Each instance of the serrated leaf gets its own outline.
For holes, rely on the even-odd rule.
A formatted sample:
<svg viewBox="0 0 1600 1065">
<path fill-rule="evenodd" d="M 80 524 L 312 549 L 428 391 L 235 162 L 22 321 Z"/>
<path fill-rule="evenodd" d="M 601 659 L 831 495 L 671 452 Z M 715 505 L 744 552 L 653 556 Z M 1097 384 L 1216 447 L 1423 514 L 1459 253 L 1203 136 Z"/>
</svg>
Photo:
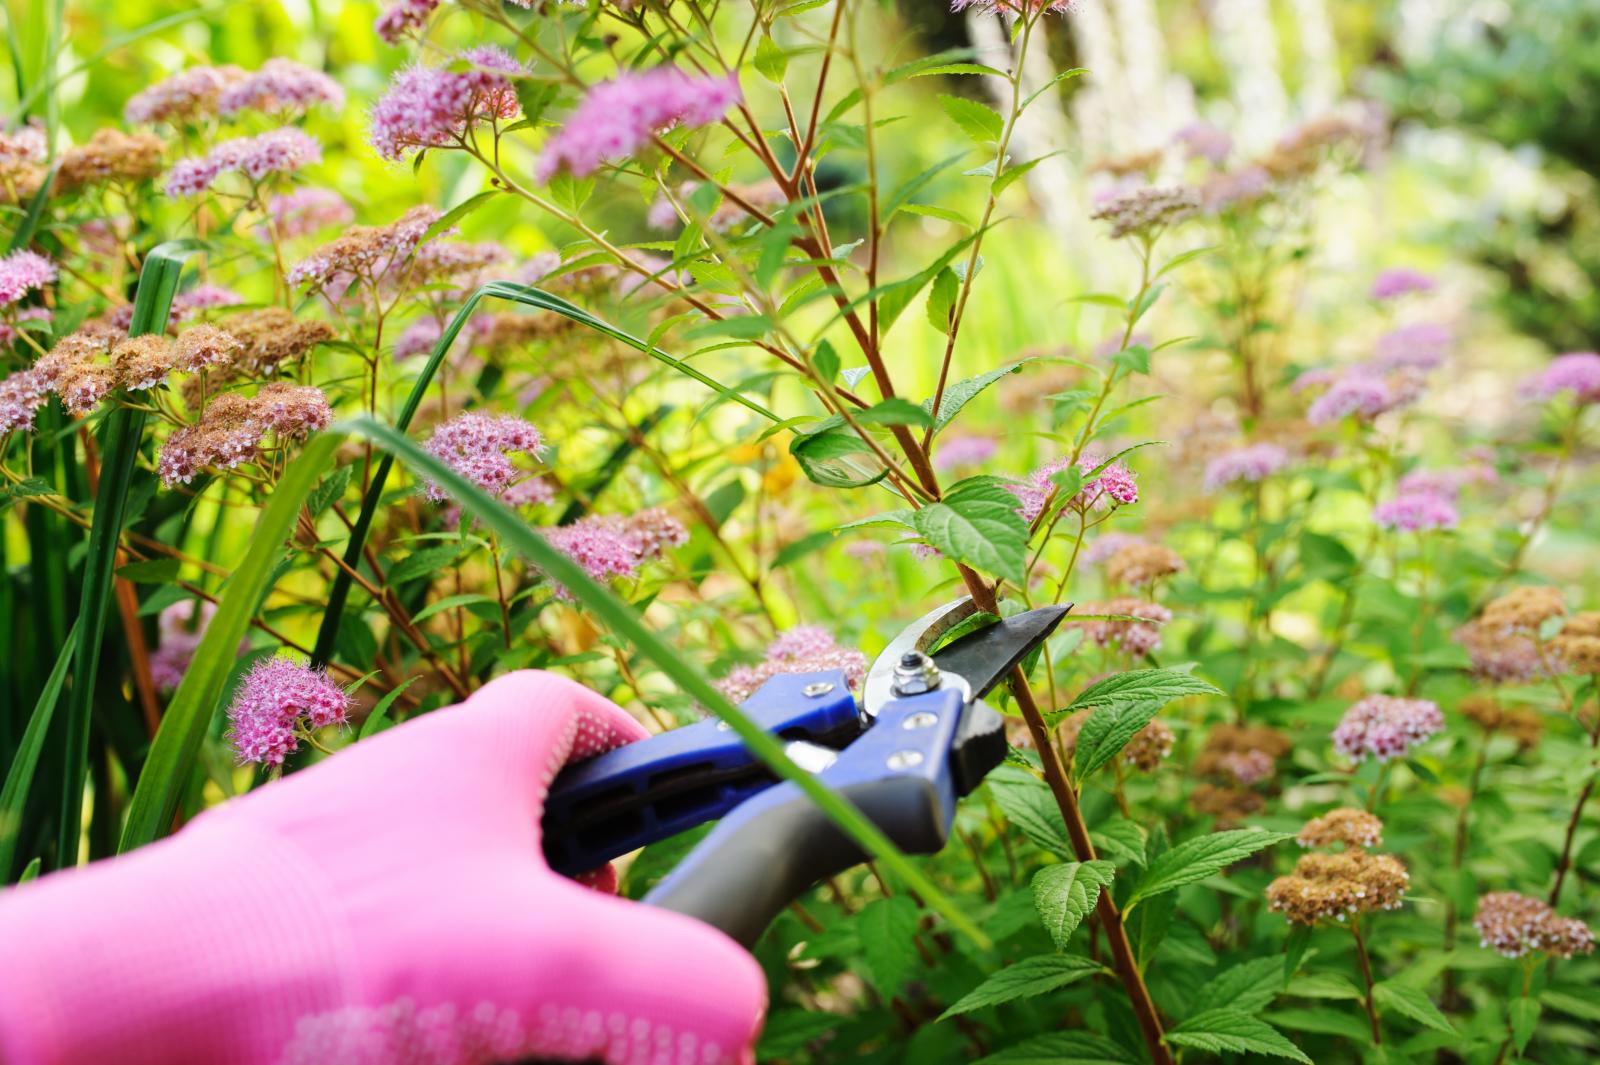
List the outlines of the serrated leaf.
<svg viewBox="0 0 1600 1065">
<path fill-rule="evenodd" d="M 1205 694 L 1223 694 L 1220 689 L 1200 678 L 1176 669 L 1155 668 L 1128 671 L 1111 676 L 1087 688 L 1074 699 L 1069 709 L 1115 705 L 1134 705 L 1151 702 L 1161 705 L 1183 696 Z"/>
<path fill-rule="evenodd" d="M 939 100 L 945 112 L 971 139 L 980 144 L 985 144 L 998 141 L 1004 130 L 1005 120 L 1000 114 L 984 104 L 967 98 L 941 94 Z"/>
<path fill-rule="evenodd" d="M 443 611 L 476 604 L 496 602 L 495 598 L 486 594 L 462 594 L 443 598 L 428 604 L 411 617 L 412 622 L 418 623 Z"/>
<path fill-rule="evenodd" d="M 960 380 L 948 385 L 940 400 L 939 411 L 934 423 L 936 432 L 945 428 L 964 406 L 994 383 L 1011 374 L 1017 373 L 1029 362 L 1036 361 L 1036 357 L 1029 357 L 977 376 Z M 931 397 L 923 403 L 924 409 L 931 411 L 933 402 Z"/>
<path fill-rule="evenodd" d="M 887 475 L 887 470 L 875 454 L 853 431 L 835 426 L 817 432 L 794 437 L 789 450 L 809 480 L 824 487 L 851 488 L 863 487 L 877 482 Z"/>
<path fill-rule="evenodd" d="M 312 492 L 307 501 L 307 509 L 313 517 L 319 516 L 342 497 L 350 482 L 354 467 L 347 465 L 336 469 L 325 478 Z"/>
<path fill-rule="evenodd" d="M 1235 862 L 1276 843 L 1294 837 L 1291 833 L 1270 832 L 1257 829 L 1240 829 L 1214 833 L 1185 841 L 1152 861 L 1130 896 L 1128 906 L 1135 901 L 1205 879 Z"/>
<path fill-rule="evenodd" d="M 895 527 L 914 528 L 913 520 L 915 512 L 909 509 L 898 509 L 845 523 L 835 528 L 835 532 L 867 527 Z"/>
<path fill-rule="evenodd" d="M 1103 970 L 1103 966 L 1085 957 L 1055 954 L 1026 958 L 993 974 L 941 1014 L 939 1020 L 1022 998 L 1028 998 L 1043 994 L 1086 976 Z"/>
<path fill-rule="evenodd" d="M 759 40 L 753 62 L 758 72 L 767 80 L 775 84 L 780 83 L 783 79 L 786 71 L 788 59 L 787 54 L 769 37 L 763 36 Z"/>
<path fill-rule="evenodd" d="M 1175 1045 L 1192 1047 L 1211 1052 L 1254 1053 L 1286 1058 L 1311 1065 L 1311 1060 L 1275 1028 L 1265 1022 L 1236 1010 L 1214 1009 L 1193 1016 L 1167 1033 L 1167 1041 Z"/>
<path fill-rule="evenodd" d="M 919 918 L 917 906 L 905 894 L 870 902 L 859 914 L 857 920 L 863 953 L 875 987 L 885 999 L 893 997 L 916 970 L 919 960 L 914 944 Z"/>
<path fill-rule="evenodd" d="M 830 382 L 839 375 L 841 364 L 840 358 L 836 350 L 826 339 L 819 342 L 812 356 L 812 365 L 819 379 L 825 382 Z"/>
<path fill-rule="evenodd" d="M 387 579 L 389 585 L 397 586 L 408 581 L 428 576 L 452 564 L 459 555 L 459 548 L 456 544 L 428 548 L 412 553 L 389 569 Z"/>
<path fill-rule="evenodd" d="M 1081 727 L 1074 747 L 1072 769 L 1073 780 L 1080 782 L 1113 760 L 1126 746 L 1159 712 L 1160 706 L 1152 701 L 1136 705 L 1114 705 L 1096 707 Z"/>
<path fill-rule="evenodd" d="M 1056 155 L 1063 154 L 1065 150 L 1056 150 L 1006 169 L 994 180 L 991 190 L 991 195 L 998 196 L 1013 183 L 1025 175 L 1039 164 Z"/>
<path fill-rule="evenodd" d="M 1058 947 L 1065 949 L 1072 933 L 1094 907 L 1102 889 L 1110 886 L 1116 870 L 1110 861 L 1097 860 L 1089 862 L 1066 862 L 1041 869 L 1034 876 L 1032 884 L 1036 908 L 1046 929 Z"/>
<path fill-rule="evenodd" d="M 928 68 L 919 69 L 909 76 L 914 77 L 922 77 L 934 75 L 963 74 L 981 74 L 1002 77 L 1008 77 L 1004 72 L 983 64 L 967 63 L 947 63 Z"/>
<path fill-rule="evenodd" d="M 965 480 L 952 487 L 941 500 L 918 511 L 915 518 L 917 531 L 947 558 L 1020 585 L 1023 581 L 1029 527 L 1018 512 L 1016 499 L 997 479 L 978 477 Z"/>
<path fill-rule="evenodd" d="M 1383 1010 L 1397 1012 L 1427 1027 L 1446 1032 L 1455 1032 L 1454 1028 L 1441 1012 L 1423 991 L 1415 987 L 1390 981 L 1386 981 L 1373 985 L 1374 1002 Z"/>
<path fill-rule="evenodd" d="M 900 397 L 892 397 L 882 401 L 863 411 L 858 412 L 853 416 L 858 423 L 877 425 L 912 425 L 923 427 L 929 425 L 929 415 L 923 407 L 907 399 Z"/>
<path fill-rule="evenodd" d="M 1085 1031 L 1061 1031 L 1038 1035 L 979 1060 L 973 1065 L 1133 1065 L 1136 1060 L 1124 1047 L 1094 1033 Z"/>
<path fill-rule="evenodd" d="M 484 206 L 501 193 L 496 189 L 478 193 L 452 208 L 440 217 L 425 230 L 415 247 L 420 247 L 452 228 L 462 219 Z"/>
<path fill-rule="evenodd" d="M 1219 1008 L 1231 1008 L 1247 1014 L 1253 1014 L 1266 1007 L 1282 989 L 1282 964 L 1276 956 L 1251 960 L 1234 966 L 1220 973 L 1205 984 L 1194 998 L 1191 1009 L 1196 1013 Z"/>
<path fill-rule="evenodd" d="M 1048 851 L 1064 857 L 1070 856 L 1073 852 L 1058 808 L 1048 786 L 1028 772 L 1019 768 L 1005 767 L 992 772 L 987 781 L 990 792 L 1010 824 L 1019 829 L 1036 845 Z"/>
</svg>

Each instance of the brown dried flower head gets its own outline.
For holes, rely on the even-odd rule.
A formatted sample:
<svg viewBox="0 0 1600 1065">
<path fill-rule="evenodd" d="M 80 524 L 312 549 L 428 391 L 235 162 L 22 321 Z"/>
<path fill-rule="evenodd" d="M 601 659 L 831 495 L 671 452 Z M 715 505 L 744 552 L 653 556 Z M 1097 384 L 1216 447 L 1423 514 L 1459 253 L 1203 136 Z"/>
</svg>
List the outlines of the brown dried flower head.
<svg viewBox="0 0 1600 1065">
<path fill-rule="evenodd" d="M 1173 575 L 1183 571 L 1185 567 L 1183 560 L 1175 551 L 1161 544 L 1140 542 L 1128 544 L 1120 549 L 1107 561 L 1106 572 L 1109 580 L 1116 584 L 1125 584 L 1134 588 L 1140 588 L 1160 578 Z"/>
<path fill-rule="evenodd" d="M 1522 750 L 1528 750 L 1538 745 L 1542 737 L 1543 723 L 1539 713 L 1529 708 L 1503 704 L 1489 695 L 1475 694 L 1463 699 L 1458 708 L 1459 712 L 1488 733 L 1503 732 L 1513 738 Z"/>
<path fill-rule="evenodd" d="M 174 366 L 174 351 L 165 336 L 158 334 L 147 334 L 121 340 L 111 350 L 111 362 L 118 386 L 131 391 L 152 388 L 163 381 Z"/>
<path fill-rule="evenodd" d="M 1160 164 L 1164 153 L 1160 148 L 1118 156 L 1101 158 L 1088 166 L 1088 173 L 1105 173 L 1119 178 L 1137 175 L 1146 175 Z"/>
<path fill-rule="evenodd" d="M 117 182 L 137 182 L 151 179 L 162 173 L 163 140 L 151 133 L 128 134 L 110 127 L 97 130 L 87 143 L 70 148 L 63 155 L 56 179 L 57 191 L 70 191 L 89 186 Z"/>
<path fill-rule="evenodd" d="M 1558 916 L 1545 901 L 1513 892 L 1496 892 L 1480 897 L 1474 924 L 1479 933 L 1481 945 L 1513 959 L 1533 952 L 1542 952 L 1555 957 L 1565 958 L 1594 952 L 1595 934 L 1580 920 Z"/>
<path fill-rule="evenodd" d="M 1257 792 L 1234 786 L 1222 786 L 1201 782 L 1190 795 L 1190 806 L 1198 813 L 1213 816 L 1219 829 L 1238 824 L 1265 808 L 1266 799 Z"/>
<path fill-rule="evenodd" d="M 1296 840 L 1302 847 L 1326 847 L 1338 843 L 1350 848 L 1369 848 L 1381 845 L 1383 824 L 1381 820 L 1367 811 L 1355 808 L 1339 808 L 1305 823 Z"/>
<path fill-rule="evenodd" d="M 1479 619 L 1484 625 L 1508 632 L 1536 634 L 1545 621 L 1564 615 L 1566 611 L 1560 591 L 1554 587 L 1529 585 L 1516 588 L 1490 602 L 1484 609 Z"/>
<path fill-rule="evenodd" d="M 1357 849 L 1332 854 L 1313 852 L 1300 857 L 1292 874 L 1275 879 L 1266 891 L 1270 909 L 1283 915 L 1293 923 L 1310 925 L 1329 920 L 1343 922 L 1349 917 L 1364 913 L 1398 909 L 1409 884 L 1409 875 L 1402 863 L 1392 855 L 1380 855 Z"/>
<path fill-rule="evenodd" d="M 1519 683 L 1528 681 L 1547 672 L 1538 647 L 1530 636 L 1486 623 L 1482 617 L 1460 627 L 1453 634 L 1453 639 L 1467 651 L 1472 663 L 1472 672 L 1475 677 L 1491 683 Z"/>
<path fill-rule="evenodd" d="M 1193 766 L 1197 775 L 1215 777 L 1242 785 L 1249 785 L 1268 779 L 1274 774 L 1277 760 L 1292 750 L 1292 741 L 1284 734 L 1267 726 L 1219 724 L 1213 727 Z"/>
<path fill-rule="evenodd" d="M 243 342 L 230 333 L 211 325 L 201 324 L 188 329 L 179 335 L 175 344 L 175 367 L 193 374 L 205 369 L 229 365 L 237 353 L 243 350 Z"/>
<path fill-rule="evenodd" d="M 1566 620 L 1560 633 L 1552 642 L 1556 653 L 1567 670 L 1580 675 L 1600 675 L 1600 611 L 1585 611 L 1571 616 Z"/>
</svg>

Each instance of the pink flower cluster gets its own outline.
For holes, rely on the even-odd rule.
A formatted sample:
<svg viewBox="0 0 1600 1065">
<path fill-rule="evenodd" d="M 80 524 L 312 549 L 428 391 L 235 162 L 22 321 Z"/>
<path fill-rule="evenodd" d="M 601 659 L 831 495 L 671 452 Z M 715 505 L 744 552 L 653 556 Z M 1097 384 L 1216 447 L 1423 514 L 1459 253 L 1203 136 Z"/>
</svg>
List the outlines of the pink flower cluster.
<svg viewBox="0 0 1600 1065">
<path fill-rule="evenodd" d="M 342 225 L 353 220 L 355 212 L 343 198 L 331 190 L 315 187 L 303 187 L 286 194 L 273 197 L 268 203 L 266 209 L 279 238 L 287 240 L 309 235 L 329 226 Z"/>
<path fill-rule="evenodd" d="M 270 430 L 282 437 L 299 436 L 328 427 L 333 415 L 325 395 L 315 387 L 275 381 L 263 387 L 253 398 L 232 392 L 218 396 L 209 405 L 197 424 L 180 428 L 169 437 L 158 458 L 157 469 L 165 485 L 187 484 L 204 468 L 230 469 L 255 458 L 261 441 Z"/>
<path fill-rule="evenodd" d="M 1188 159 L 1204 159 L 1214 166 L 1221 166 L 1233 149 L 1233 139 L 1227 132 L 1208 122 L 1199 121 L 1179 129 L 1173 137 L 1173 141 L 1182 146 Z"/>
<path fill-rule="evenodd" d="M 169 172 L 163 189 L 170 198 L 198 195 L 209 189 L 218 177 L 225 172 L 239 172 L 255 183 L 272 174 L 287 174 L 321 160 L 321 146 L 314 138 L 295 127 L 284 127 L 253 137 L 236 138 L 219 143 L 207 155 L 180 160 Z"/>
<path fill-rule="evenodd" d="M 1372 694 L 1352 705 L 1346 712 L 1333 734 L 1333 744 L 1339 753 L 1356 760 L 1371 756 L 1381 761 L 1404 756 L 1415 746 L 1443 729 L 1445 719 L 1433 701 Z"/>
<path fill-rule="evenodd" d="M 165 691 L 177 688 L 184 676 L 204 634 L 217 610 L 215 603 L 203 600 L 183 600 L 165 607 L 157 616 L 158 646 L 149 659 L 152 679 L 156 688 Z M 237 654 L 242 655 L 248 651 L 248 640 L 241 640 Z"/>
<path fill-rule="evenodd" d="M 1086 454 L 1079 457 L 1075 466 L 1085 479 L 1076 495 L 1068 502 L 1067 507 L 1079 511 L 1085 511 L 1091 508 L 1108 509 L 1137 502 L 1138 494 L 1136 475 L 1120 462 L 1113 461 L 1097 474 L 1089 476 L 1105 460 Z M 1033 470 L 1024 484 L 1009 485 L 1008 489 L 1020 500 L 1019 511 L 1025 520 L 1031 523 L 1041 515 L 1059 487 L 1053 476 L 1068 467 L 1068 460 L 1060 459 Z"/>
<path fill-rule="evenodd" d="M 1383 378 L 1362 370 L 1353 370 L 1337 377 L 1325 391 L 1313 401 L 1308 411 L 1308 420 L 1315 425 L 1327 424 L 1351 415 L 1368 420 L 1401 405 L 1399 398 Z"/>
<path fill-rule="evenodd" d="M 1031 10 L 1044 13 L 1065 14 L 1074 10 L 1080 0 L 951 0 L 951 12 L 960 12 L 969 9 L 982 14 L 995 15 L 1019 15 Z"/>
<path fill-rule="evenodd" d="M 623 158 L 648 143 L 655 134 L 674 126 L 703 126 L 719 121 L 728 110 L 743 99 L 736 78 L 693 77 L 675 68 L 663 67 L 637 73 L 626 73 L 613 80 L 595 85 L 560 130 L 549 140 L 536 168 L 540 180 L 547 180 L 563 168 L 580 177 L 591 173 L 608 160 Z"/>
<path fill-rule="evenodd" d="M 134 124 L 165 122 L 178 123 L 195 120 L 215 111 L 220 96 L 230 86 L 249 76 L 236 66 L 213 67 L 199 66 L 181 71 L 132 97 L 125 107 L 124 115 L 127 121 Z"/>
<path fill-rule="evenodd" d="M 1541 372 L 1525 382 L 1525 389 L 1536 398 L 1546 400 L 1554 398 L 1563 393 L 1571 393 L 1574 402 L 1584 405 L 1600 402 L 1600 354 L 1589 352 L 1578 352 L 1559 355 Z"/>
<path fill-rule="evenodd" d="M 202 311 L 218 307 L 239 305 L 246 302 L 243 296 L 232 290 L 215 284 L 203 283 L 177 294 L 173 299 L 169 321 L 173 324 L 190 321 L 199 316 Z M 131 325 L 131 306 L 128 313 Z"/>
<path fill-rule="evenodd" d="M 590 515 L 570 524 L 541 530 L 550 544 L 584 568 L 589 576 L 597 581 L 637 576 L 643 564 L 661 556 L 665 549 L 687 543 L 687 532 L 679 521 L 662 508 L 650 508 L 627 516 L 605 515 Z M 558 599 L 571 600 L 570 591 L 558 586 L 556 592 Z"/>
<path fill-rule="evenodd" d="M 1282 470 L 1288 464 L 1289 456 L 1283 447 L 1270 443 L 1259 443 L 1228 451 L 1210 460 L 1204 471 L 1204 484 L 1207 491 L 1214 491 L 1237 481 L 1256 483 Z"/>
<path fill-rule="evenodd" d="M 1375 522 L 1381 527 L 1406 532 L 1416 532 L 1455 528 L 1459 522 L 1459 514 L 1454 503 L 1450 499 L 1435 492 L 1418 490 L 1401 493 L 1376 505 L 1373 514 Z"/>
<path fill-rule="evenodd" d="M 933 460 L 936 469 L 943 471 L 961 467 L 979 466 L 993 458 L 998 449 L 998 443 L 994 438 L 975 434 L 942 436 Z"/>
<path fill-rule="evenodd" d="M 1448 500 L 1455 500 L 1467 484 L 1495 485 L 1500 479 L 1494 467 L 1486 462 L 1478 462 L 1471 465 L 1435 470 L 1415 469 L 1402 476 L 1397 484 L 1397 493 L 1401 495 L 1421 493 L 1432 494 Z"/>
<path fill-rule="evenodd" d="M 1161 627 L 1172 620 L 1172 612 L 1164 606 L 1132 597 L 1120 597 L 1109 601 L 1083 604 L 1080 608 L 1084 616 L 1081 621 L 1069 615 L 1065 625 L 1082 629 L 1086 637 L 1100 647 L 1118 647 L 1127 654 L 1138 658 L 1160 647 Z M 1112 617 L 1093 617 L 1088 615 L 1112 615 Z"/>
<path fill-rule="evenodd" d="M 32 429 L 35 413 L 45 403 L 49 390 L 47 383 L 41 374 L 31 367 L 16 371 L 0 380 L 0 436 L 17 429 Z"/>
<path fill-rule="evenodd" d="M 0 306 L 15 303 L 31 291 L 40 290 L 57 279 L 57 268 L 46 256 L 27 250 L 18 250 L 0 259 Z"/>
<path fill-rule="evenodd" d="M 1096 564 L 1107 561 L 1126 547 L 1147 545 L 1149 541 L 1142 537 L 1128 533 L 1113 531 L 1101 534 L 1093 541 L 1084 553 L 1085 562 Z"/>
<path fill-rule="evenodd" d="M 1375 300 L 1386 301 L 1410 294 L 1428 292 L 1437 286 L 1433 277 L 1420 271 L 1407 267 L 1387 268 L 1378 274 L 1371 287 L 1371 297 Z"/>
<path fill-rule="evenodd" d="M 1518 958 L 1532 952 L 1544 952 L 1556 957 L 1569 958 L 1576 954 L 1591 954 L 1595 946 L 1595 935 L 1580 919 L 1561 917 L 1543 900 L 1513 892 L 1497 892 L 1484 895 L 1479 900 L 1474 925 L 1480 935 L 1480 945 L 1510 958 Z"/>
<path fill-rule="evenodd" d="M 536 459 L 544 448 L 541 434 L 531 423 L 513 416 L 467 412 L 437 427 L 425 446 L 428 451 L 442 460 L 454 471 L 491 494 L 499 497 L 523 472 L 511 462 L 510 455 L 521 453 Z M 424 484 L 424 492 L 433 502 L 443 502 L 449 498 L 443 487 L 429 481 Z"/>
<path fill-rule="evenodd" d="M 230 733 L 238 764 L 256 763 L 281 766 L 287 755 L 299 748 L 298 728 L 315 729 L 348 722 L 349 697 L 323 673 L 284 657 L 273 657 L 256 664 L 244 677 L 229 711 Z"/>
<path fill-rule="evenodd" d="M 439 0 L 398 0 L 380 14 L 374 24 L 374 30 L 381 39 L 390 45 L 397 44 L 404 37 L 425 25 L 432 13 L 439 6 Z"/>
<path fill-rule="evenodd" d="M 1375 345 L 1374 356 L 1369 365 L 1375 370 L 1386 373 L 1407 370 L 1426 371 L 1435 369 L 1442 365 L 1454 340 L 1453 333 L 1444 325 L 1423 322 L 1399 327 L 1379 337 Z"/>
<path fill-rule="evenodd" d="M 419 150 L 457 145 L 470 127 L 481 121 L 514 119 L 522 110 L 510 78 L 526 73 L 520 63 L 506 51 L 490 45 L 463 52 L 457 58 L 469 66 L 460 72 L 417 64 L 398 73 L 372 111 L 369 137 L 374 147 L 384 159 L 400 160 Z"/>
<path fill-rule="evenodd" d="M 287 113 L 305 111 L 321 103 L 336 111 L 344 107 L 345 95 L 341 87 L 325 74 L 284 58 L 271 58 L 260 69 L 223 90 L 218 98 L 218 112 L 227 117 L 246 109 L 275 113 Z"/>
<path fill-rule="evenodd" d="M 798 674 L 842 670 L 850 687 L 856 688 L 864 677 L 867 663 L 864 655 L 856 650 L 839 646 L 830 632 L 818 625 L 801 625 L 779 634 L 766 648 L 762 664 L 738 666 L 716 684 L 732 702 L 744 702 L 771 677 L 780 674 Z"/>
</svg>

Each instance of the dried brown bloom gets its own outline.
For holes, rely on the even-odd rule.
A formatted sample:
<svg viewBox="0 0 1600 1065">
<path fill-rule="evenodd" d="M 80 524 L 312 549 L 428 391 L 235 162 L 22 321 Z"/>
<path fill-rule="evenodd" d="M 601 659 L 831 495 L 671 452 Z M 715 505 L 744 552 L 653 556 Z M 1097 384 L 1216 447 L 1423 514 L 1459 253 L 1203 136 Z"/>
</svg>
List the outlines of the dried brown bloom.
<svg viewBox="0 0 1600 1065">
<path fill-rule="evenodd" d="M 1472 673 L 1478 678 L 1493 683 L 1515 683 L 1524 682 L 1548 672 L 1539 650 L 1532 637 L 1522 633 L 1487 624 L 1480 618 L 1457 629 L 1452 638 L 1467 651 L 1472 663 Z"/>
<path fill-rule="evenodd" d="M 1583 611 L 1570 616 L 1563 625 L 1561 635 L 1600 637 L 1600 611 Z"/>
<path fill-rule="evenodd" d="M 1219 829 L 1240 823 L 1245 819 L 1257 813 L 1265 807 L 1266 801 L 1259 793 L 1242 788 L 1203 783 L 1196 786 L 1190 796 L 1190 804 L 1196 812 L 1215 817 Z"/>
<path fill-rule="evenodd" d="M 175 343 L 175 368 L 194 373 L 208 368 L 229 365 L 235 354 L 243 350 L 243 342 L 231 334 L 214 326 L 203 324 L 193 327 L 180 334 Z"/>
<path fill-rule="evenodd" d="M 1125 177 L 1137 174 L 1147 174 L 1161 163 L 1163 153 L 1161 149 L 1155 149 L 1119 156 L 1102 158 L 1089 165 L 1088 173 L 1104 173 L 1117 177 Z"/>
<path fill-rule="evenodd" d="M 1558 916 L 1543 900 L 1512 892 L 1496 892 L 1480 897 L 1474 923 L 1479 933 L 1481 945 L 1515 959 L 1531 952 L 1543 952 L 1554 957 L 1569 958 L 1576 954 L 1590 954 L 1595 948 L 1595 934 L 1580 920 Z"/>
<path fill-rule="evenodd" d="M 1124 762 L 1144 772 L 1153 772 L 1170 753 L 1175 743 L 1175 737 L 1169 726 L 1159 720 L 1152 720 L 1131 738 L 1120 754 Z M 1093 712 L 1092 707 L 1075 712 L 1064 720 L 1060 726 L 1063 745 L 1069 755 L 1075 751 L 1078 734 Z"/>
<path fill-rule="evenodd" d="M 253 414 L 264 427 L 284 436 L 302 436 L 312 431 L 326 428 L 332 421 L 331 408 L 324 394 L 317 387 L 296 385 L 286 382 L 273 382 L 263 387 L 253 399 Z"/>
<path fill-rule="evenodd" d="M 1292 741 L 1284 734 L 1267 726 L 1219 724 L 1213 727 L 1193 766 L 1197 775 L 1221 778 L 1242 785 L 1250 785 L 1269 778 L 1275 771 L 1276 761 L 1292 750 Z"/>
<path fill-rule="evenodd" d="M 1600 675 L 1600 636 L 1586 635 L 1563 631 L 1551 644 L 1566 670 L 1576 674 L 1587 675 Z"/>
<path fill-rule="evenodd" d="M 1504 732 L 1515 740 L 1520 749 L 1528 750 L 1537 746 L 1542 736 L 1543 722 L 1538 712 L 1524 707 L 1505 705 L 1488 695 L 1476 694 L 1463 699 L 1458 708 L 1459 712 L 1488 733 Z"/>
<path fill-rule="evenodd" d="M 418 247 L 425 233 L 441 216 L 441 212 L 429 205 L 410 208 L 400 219 L 387 225 L 350 227 L 345 233 L 294 265 L 287 273 L 290 284 L 304 284 L 315 290 L 360 278 L 374 280 L 405 261 Z"/>
<path fill-rule="evenodd" d="M 226 330 L 216 330 L 238 343 L 223 362 L 212 364 L 207 385 L 211 392 L 228 383 L 261 379 L 276 371 L 279 366 L 301 358 L 315 345 L 333 339 L 334 331 L 328 323 L 318 320 L 297 321 L 290 312 L 277 306 L 240 313 L 228 319 Z M 186 403 L 192 408 L 198 406 L 201 393 L 199 377 L 192 377 L 184 383 L 182 392 Z M 207 333 L 189 343 L 195 346 L 197 356 L 201 345 L 219 342 L 215 334 Z M 195 334 L 200 326 L 183 335 Z"/>
<path fill-rule="evenodd" d="M 57 191 L 71 191 L 88 186 L 113 182 L 136 182 L 152 179 L 162 171 L 163 140 L 154 134 L 144 133 L 128 134 L 110 127 L 97 130 L 87 143 L 70 148 L 63 155 L 56 179 Z"/>
<path fill-rule="evenodd" d="M 174 367 L 174 351 L 164 335 L 147 334 L 121 340 L 111 350 L 111 362 L 118 386 L 131 391 L 151 388 L 160 383 Z"/>
<path fill-rule="evenodd" d="M 73 415 L 81 417 L 91 412 L 116 386 L 116 373 L 108 363 L 79 362 L 66 369 L 61 375 L 56 390 L 63 404 Z"/>
<path fill-rule="evenodd" d="M 1339 808 L 1305 823 L 1296 840 L 1304 847 L 1322 847 L 1340 843 L 1349 848 L 1369 848 L 1381 845 L 1383 822 L 1372 814 L 1357 808 Z"/>
<path fill-rule="evenodd" d="M 1490 602 L 1484 609 L 1478 620 L 1484 625 L 1504 631 L 1537 634 L 1544 621 L 1564 615 L 1566 611 L 1560 591 L 1554 587 L 1529 585 L 1516 588 Z"/>
<path fill-rule="evenodd" d="M 1337 854 L 1309 853 L 1300 857 L 1292 874 L 1275 879 L 1266 891 L 1270 909 L 1283 915 L 1293 923 L 1310 925 L 1327 920 L 1342 922 L 1348 917 L 1362 913 L 1398 909 L 1409 883 L 1409 875 L 1402 863 L 1393 856 L 1372 854 L 1363 850 L 1349 850 Z"/>
<path fill-rule="evenodd" d="M 1183 560 L 1175 551 L 1161 544 L 1145 543 L 1130 543 L 1113 554 L 1106 564 L 1106 573 L 1111 582 L 1137 588 L 1142 587 L 1157 579 L 1181 572 L 1185 567 Z"/>
<path fill-rule="evenodd" d="M 1092 213 L 1091 218 L 1110 222 L 1112 238 L 1134 235 L 1151 237 L 1165 227 L 1182 219 L 1193 213 L 1200 203 L 1193 191 L 1179 187 L 1147 187 L 1124 195 L 1116 196 L 1095 209 Z"/>
</svg>

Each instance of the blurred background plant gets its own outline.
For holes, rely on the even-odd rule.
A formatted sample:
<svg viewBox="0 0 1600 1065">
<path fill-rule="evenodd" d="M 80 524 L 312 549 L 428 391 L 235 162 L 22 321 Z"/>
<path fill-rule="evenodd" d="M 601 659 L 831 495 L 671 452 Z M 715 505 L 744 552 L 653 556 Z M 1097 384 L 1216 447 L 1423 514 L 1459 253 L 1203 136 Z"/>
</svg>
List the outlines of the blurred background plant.
<svg viewBox="0 0 1600 1065">
<path fill-rule="evenodd" d="M 411 477 L 373 446 L 323 431 L 358 412 L 392 424 L 519 514 L 740 699 L 772 673 L 861 666 L 905 620 L 964 590 L 993 612 L 1077 599 L 1073 617 L 999 705 L 1014 718 L 1012 762 L 960 810 L 957 842 L 919 866 L 994 942 L 982 947 L 879 867 L 836 879 L 795 905 L 758 948 L 774 997 L 761 1057 L 774 1061 L 1160 1061 L 1254 1054 L 1323 1061 L 1587 1061 L 1595 1054 L 1595 751 L 1600 739 L 1594 461 L 1600 376 L 1594 101 L 1600 84 L 1590 5 L 1230 0 L 927 5 L 552 2 L 32 5 L 10 0 L 0 200 L 9 240 L 0 269 L 0 699 L 0 870 L 9 881 L 140 845 L 213 804 L 524 667 L 566 671 L 663 730 L 704 714 L 662 671 L 430 482 Z M 693 838 L 649 848 L 625 866 L 624 891 L 642 894 Z"/>
</svg>

